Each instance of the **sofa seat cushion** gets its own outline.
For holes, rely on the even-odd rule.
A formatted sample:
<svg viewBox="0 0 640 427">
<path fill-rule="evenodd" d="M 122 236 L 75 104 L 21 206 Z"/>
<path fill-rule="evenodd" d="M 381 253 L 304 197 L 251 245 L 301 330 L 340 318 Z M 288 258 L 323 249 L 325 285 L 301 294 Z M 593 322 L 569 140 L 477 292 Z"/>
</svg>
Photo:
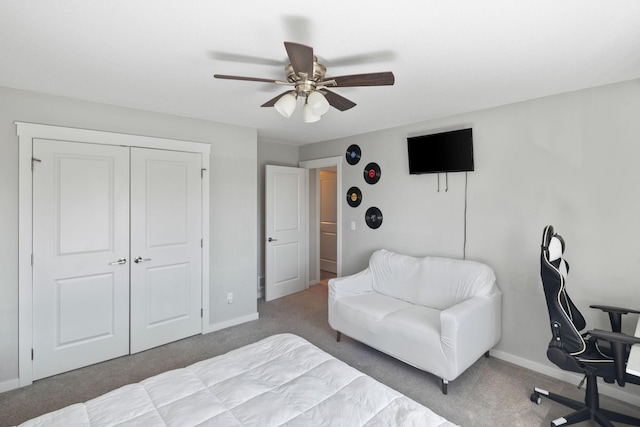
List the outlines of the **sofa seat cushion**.
<svg viewBox="0 0 640 427">
<path fill-rule="evenodd" d="M 455 378 L 455 373 L 449 368 L 454 362 L 450 360 L 443 347 L 440 325 L 440 310 L 418 305 L 413 305 L 389 314 L 381 323 L 372 346 L 396 358 L 423 370 L 434 373 L 447 380 Z"/>
<path fill-rule="evenodd" d="M 441 335 L 440 320 L 440 310 L 435 309 L 419 305 L 411 305 L 389 314 L 385 319 L 384 331 L 395 335 L 402 336 L 411 341 L 418 343 L 422 343 L 429 342 L 435 344 L 440 342 Z"/>
<path fill-rule="evenodd" d="M 342 318 L 348 322 L 360 325 L 369 325 L 368 329 L 376 328 L 381 321 L 393 313 L 410 307 L 413 304 L 404 301 L 373 292 L 341 298 L 336 301 L 336 312 Z"/>
</svg>

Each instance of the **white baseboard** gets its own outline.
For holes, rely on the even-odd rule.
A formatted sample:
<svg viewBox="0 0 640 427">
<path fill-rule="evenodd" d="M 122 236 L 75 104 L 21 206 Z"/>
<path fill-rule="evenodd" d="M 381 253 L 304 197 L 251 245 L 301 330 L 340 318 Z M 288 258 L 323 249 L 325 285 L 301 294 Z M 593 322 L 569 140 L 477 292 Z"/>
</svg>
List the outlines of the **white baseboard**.
<svg viewBox="0 0 640 427">
<path fill-rule="evenodd" d="M 3 381 L 5 382 L 0 382 L 0 393 L 8 391 L 19 388 L 20 386 L 20 380 L 18 379 L 11 379 L 13 380 Z"/>
<path fill-rule="evenodd" d="M 251 321 L 256 320 L 260 317 L 258 312 L 252 314 L 229 320 L 209 325 L 207 329 L 204 333 L 208 333 L 224 329 L 229 327 L 234 326 Z"/>
<path fill-rule="evenodd" d="M 536 362 L 498 350 L 490 350 L 491 356 L 554 378 L 576 385 L 584 378 L 578 374 L 566 371 L 547 365 Z M 610 385 L 605 383 L 599 382 L 598 387 L 600 394 L 628 403 L 633 405 L 640 406 L 640 395 L 634 394 L 627 391 L 623 388 L 616 385 Z M 531 389 L 532 393 L 536 384 L 532 384 Z"/>
</svg>

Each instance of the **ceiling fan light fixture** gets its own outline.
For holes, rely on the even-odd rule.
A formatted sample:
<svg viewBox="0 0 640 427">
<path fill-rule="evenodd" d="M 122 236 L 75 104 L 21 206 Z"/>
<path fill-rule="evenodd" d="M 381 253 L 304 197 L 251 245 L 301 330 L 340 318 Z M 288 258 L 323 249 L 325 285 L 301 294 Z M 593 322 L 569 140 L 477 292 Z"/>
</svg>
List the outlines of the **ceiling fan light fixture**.
<svg viewBox="0 0 640 427">
<path fill-rule="evenodd" d="M 303 107 L 303 121 L 306 123 L 311 123 L 319 121 L 322 117 L 319 115 L 314 114 L 311 107 L 308 103 L 305 103 Z"/>
<path fill-rule="evenodd" d="M 284 118 L 290 118 L 295 110 L 298 96 L 306 97 L 303 107 L 303 120 L 307 123 L 317 122 L 328 110 L 331 106 L 340 111 L 345 111 L 357 106 L 354 102 L 326 88 L 329 87 L 385 86 L 395 84 L 395 78 L 391 71 L 337 76 L 325 79 L 326 67 L 318 62 L 312 47 L 293 42 L 284 42 L 286 52 L 290 62 L 285 68 L 286 81 L 270 79 L 219 74 L 214 74 L 214 78 L 223 79 L 272 83 L 289 86 L 293 89 L 278 95 L 261 105 L 261 107 L 274 107 Z"/>
<path fill-rule="evenodd" d="M 310 107 L 311 111 L 314 115 L 321 116 L 325 114 L 330 109 L 330 104 L 322 93 L 316 90 L 314 90 L 308 95 L 306 104 Z"/>
<path fill-rule="evenodd" d="M 288 118 L 293 114 L 297 105 L 297 95 L 294 91 L 286 94 L 281 97 L 275 102 L 274 107 L 283 117 Z"/>
</svg>

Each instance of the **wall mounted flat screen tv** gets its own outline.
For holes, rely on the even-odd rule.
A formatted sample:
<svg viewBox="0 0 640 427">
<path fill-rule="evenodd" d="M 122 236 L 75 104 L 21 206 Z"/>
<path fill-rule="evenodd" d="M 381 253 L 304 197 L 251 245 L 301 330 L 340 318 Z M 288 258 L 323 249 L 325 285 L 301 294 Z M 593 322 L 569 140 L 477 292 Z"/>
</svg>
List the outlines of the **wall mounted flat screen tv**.
<svg viewBox="0 0 640 427">
<path fill-rule="evenodd" d="M 407 138 L 409 169 L 410 174 L 420 174 L 448 172 L 474 171 L 473 144 L 473 137 L 471 128 L 464 129 Z"/>
</svg>

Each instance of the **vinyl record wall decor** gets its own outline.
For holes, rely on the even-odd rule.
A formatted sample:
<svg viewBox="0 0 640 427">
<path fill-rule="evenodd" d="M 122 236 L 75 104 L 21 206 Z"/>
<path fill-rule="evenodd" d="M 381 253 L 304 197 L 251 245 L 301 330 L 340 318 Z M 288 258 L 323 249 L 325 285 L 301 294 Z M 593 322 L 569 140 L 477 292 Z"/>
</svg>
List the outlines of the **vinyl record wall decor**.
<svg viewBox="0 0 640 427">
<path fill-rule="evenodd" d="M 370 207 L 366 212 L 365 217 L 365 221 L 368 226 L 372 229 L 376 229 L 380 227 L 382 223 L 383 219 L 383 215 L 379 208 L 375 207 Z"/>
<path fill-rule="evenodd" d="M 382 211 L 376 206 L 368 208 L 365 214 L 365 222 L 370 229 L 377 229 L 381 226 L 383 219 Z M 373 185 L 380 181 L 381 175 L 381 169 L 377 162 L 371 162 L 366 165 L 363 172 L 363 176 L 366 183 Z M 356 186 L 351 186 L 346 194 L 346 201 L 349 206 L 355 208 L 361 205 L 363 198 L 361 189 Z M 362 159 L 362 151 L 358 145 L 352 144 L 347 149 L 345 155 L 346 160 L 349 165 L 356 165 Z"/>
<path fill-rule="evenodd" d="M 351 144 L 347 149 L 345 155 L 346 160 L 349 165 L 356 165 L 360 161 L 362 153 L 360 147 L 355 144 Z M 354 208 L 360 205 L 362 200 L 362 193 L 360 189 L 356 186 L 352 186 L 347 192 L 346 196 L 346 200 L 349 206 L 354 207 Z"/>
<path fill-rule="evenodd" d="M 356 164 L 360 161 L 361 157 L 361 150 L 359 146 L 355 144 L 353 144 L 348 147 L 345 155 L 347 163 L 351 165 L 355 165 Z"/>
<path fill-rule="evenodd" d="M 380 167 L 377 163 L 374 162 L 367 164 L 364 170 L 364 177 L 365 181 L 369 184 L 376 184 L 380 180 L 381 176 L 381 171 Z"/>
<path fill-rule="evenodd" d="M 347 203 L 352 207 L 356 207 L 360 205 L 362 201 L 362 194 L 359 188 L 354 186 L 349 189 L 346 195 Z"/>
</svg>

